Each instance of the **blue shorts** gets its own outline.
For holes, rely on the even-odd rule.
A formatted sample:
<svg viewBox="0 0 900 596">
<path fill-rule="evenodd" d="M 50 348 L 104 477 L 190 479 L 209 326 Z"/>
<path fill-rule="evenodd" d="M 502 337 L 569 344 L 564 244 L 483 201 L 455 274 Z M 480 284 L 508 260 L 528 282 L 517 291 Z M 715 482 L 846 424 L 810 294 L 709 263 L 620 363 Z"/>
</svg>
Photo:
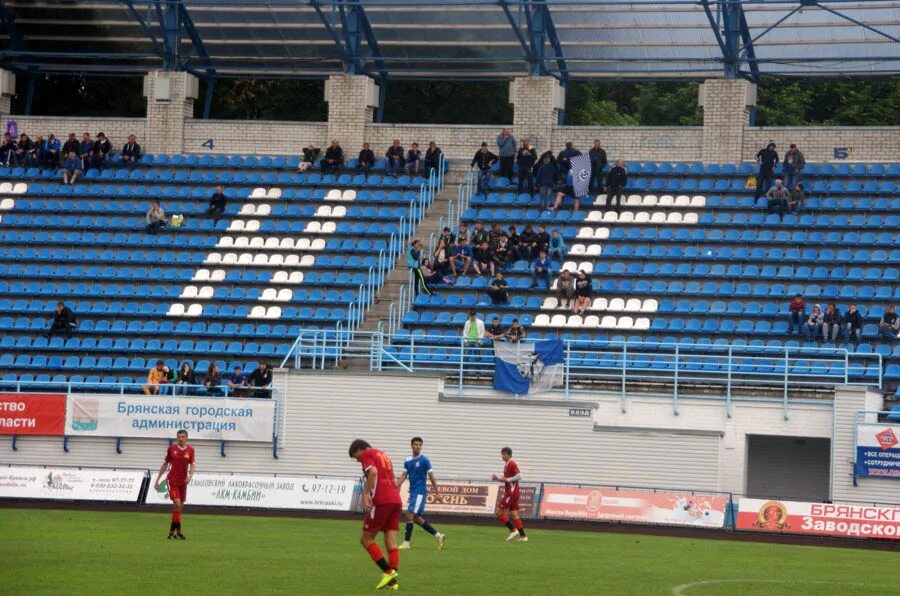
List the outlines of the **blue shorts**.
<svg viewBox="0 0 900 596">
<path fill-rule="evenodd" d="M 426 492 L 410 492 L 410 495 L 408 503 L 407 511 L 415 515 L 423 515 L 426 506 L 427 496 Z"/>
</svg>

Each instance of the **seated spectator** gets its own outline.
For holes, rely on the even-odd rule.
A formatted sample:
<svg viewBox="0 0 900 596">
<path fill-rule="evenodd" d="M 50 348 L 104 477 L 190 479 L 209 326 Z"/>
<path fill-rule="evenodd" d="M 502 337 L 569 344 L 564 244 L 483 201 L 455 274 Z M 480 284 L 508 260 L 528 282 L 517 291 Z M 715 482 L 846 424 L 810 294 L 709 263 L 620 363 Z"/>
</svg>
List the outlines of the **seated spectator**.
<svg viewBox="0 0 900 596">
<path fill-rule="evenodd" d="M 442 231 L 439 239 L 443 239 L 448 247 L 454 247 L 456 243 L 455 237 L 450 228 L 445 226 Z"/>
<path fill-rule="evenodd" d="M 242 371 L 240 367 L 235 367 L 227 383 L 231 397 L 247 397 L 248 392 L 247 377 Z"/>
<path fill-rule="evenodd" d="M 80 156 L 81 147 L 81 143 L 77 139 L 75 133 L 70 133 L 67 140 L 62 147 L 62 157 L 63 159 L 71 153 L 75 153 L 77 157 Z"/>
<path fill-rule="evenodd" d="M 789 304 L 789 328 L 788 333 L 793 334 L 796 327 L 796 334 L 800 335 L 802 331 L 802 325 L 805 318 L 805 302 L 800 294 L 796 294 Z"/>
<path fill-rule="evenodd" d="M 111 151 L 111 144 L 103 132 L 99 132 L 93 148 L 93 166 L 99 170 L 104 167 Z"/>
<path fill-rule="evenodd" d="M 190 395 L 194 393 L 194 389 L 192 386 L 196 385 L 196 377 L 195 373 L 188 362 L 183 362 L 178 372 L 173 389 L 173 395 Z"/>
<path fill-rule="evenodd" d="M 49 339 L 55 334 L 61 335 L 67 338 L 70 337 L 78 325 L 77 320 L 72 310 L 66 306 L 63 302 L 58 302 L 55 309 L 54 318 L 50 328 L 46 336 Z"/>
<path fill-rule="evenodd" d="M 505 305 L 509 303 L 509 298 L 508 283 L 504 278 L 503 272 L 497 270 L 495 278 L 491 282 L 490 288 L 487 293 L 494 305 Z"/>
<path fill-rule="evenodd" d="M 506 340 L 513 342 L 518 342 L 525 339 L 526 335 L 525 329 L 521 326 L 518 319 L 513 319 L 511 326 L 506 333 Z"/>
<path fill-rule="evenodd" d="M 77 156 L 75 152 L 70 152 L 67 159 L 64 162 L 62 175 L 64 184 L 74 184 L 79 177 L 83 175 L 83 167 L 82 160 Z"/>
<path fill-rule="evenodd" d="M 456 272 L 451 261 L 450 247 L 446 243 L 443 238 L 439 238 L 435 249 L 432 255 L 434 266 L 434 270 L 442 276 L 452 271 L 455 276 Z"/>
<path fill-rule="evenodd" d="M 767 200 L 767 214 L 776 211 L 782 216 L 787 211 L 790 197 L 790 192 L 783 184 L 781 179 L 776 179 L 774 184 L 766 194 Z"/>
<path fill-rule="evenodd" d="M 304 172 L 315 164 L 318 160 L 321 153 L 321 149 L 317 147 L 312 143 L 302 150 L 303 158 L 301 162 L 298 166 L 298 172 Z"/>
<path fill-rule="evenodd" d="M 398 139 L 394 139 L 392 144 L 387 150 L 385 154 L 387 163 L 386 166 L 386 171 L 387 175 L 392 176 L 398 175 L 402 172 L 404 164 L 404 150 Z"/>
<path fill-rule="evenodd" d="M 431 141 L 427 150 L 426 151 L 424 159 L 425 175 L 429 176 L 432 170 L 439 171 L 442 152 L 440 148 L 438 148 L 435 142 Z"/>
<path fill-rule="evenodd" d="M 148 210 L 145 216 L 146 230 L 147 233 L 153 235 L 157 234 L 159 230 L 166 226 L 167 220 L 164 210 L 161 207 L 158 201 L 155 200 L 151 202 L 151 206 Z"/>
<path fill-rule="evenodd" d="M 541 202 L 541 209 L 545 211 L 550 209 L 553 199 L 556 180 L 556 167 L 552 160 L 552 155 L 547 152 L 542 157 L 536 172 L 535 179 Z"/>
<path fill-rule="evenodd" d="M 536 250 L 537 244 L 537 236 L 532 228 L 531 224 L 526 224 L 522 232 L 519 236 L 519 241 L 517 247 L 517 251 L 516 260 L 523 261 L 531 261 L 534 256 L 540 251 Z"/>
<path fill-rule="evenodd" d="M 451 286 L 455 284 L 455 278 L 452 276 L 443 274 L 433 269 L 430 261 L 427 258 L 422 260 L 419 269 L 425 284 L 430 289 L 429 294 L 433 294 L 432 287 L 442 283 Z"/>
<path fill-rule="evenodd" d="M 533 172 L 537 157 L 536 151 L 530 143 L 529 139 L 522 139 L 522 144 L 516 155 L 516 162 L 518 178 L 518 184 L 517 189 L 518 193 L 522 193 L 526 192 L 530 195 L 534 195 L 534 179 Z"/>
<path fill-rule="evenodd" d="M 211 362 L 204 379 L 204 384 L 209 395 L 219 396 L 223 395 L 221 386 L 222 384 L 222 375 L 217 364 Z"/>
<path fill-rule="evenodd" d="M 1 146 L 0 144 L 0 166 L 7 167 L 15 165 L 15 158 L 17 143 L 8 132 L 3 135 L 3 141 Z"/>
<path fill-rule="evenodd" d="M 613 197 L 616 201 L 616 212 L 621 213 L 621 201 L 628 179 L 627 171 L 624 166 L 624 160 L 618 159 L 614 167 L 611 168 L 607 176 L 606 190 L 607 188 L 606 208 L 611 209 Z"/>
<path fill-rule="evenodd" d="M 842 319 L 841 314 L 835 304 L 832 303 L 827 306 L 823 316 L 823 337 L 824 341 L 829 342 L 836 343 L 839 336 Z"/>
<path fill-rule="evenodd" d="M 67 153 L 61 153 L 61 145 L 59 139 L 56 138 L 54 134 L 50 134 L 44 144 L 38 151 L 38 158 L 41 166 L 48 168 L 56 168 L 60 166 L 63 157 Z"/>
<path fill-rule="evenodd" d="M 485 335 L 485 329 L 484 322 L 477 317 L 477 312 L 473 310 L 469 312 L 469 316 L 463 327 L 463 336 L 465 344 L 471 347 L 481 345 L 482 341 Z"/>
<path fill-rule="evenodd" d="M 489 243 L 486 239 L 482 244 L 473 250 L 473 267 L 477 274 L 482 275 L 487 275 L 491 277 L 495 275 L 496 270 L 494 258 L 494 252 Z"/>
<path fill-rule="evenodd" d="M 799 213 L 803 207 L 805 200 L 805 191 L 802 184 L 796 184 L 795 189 L 790 194 L 788 206 L 788 211 L 795 214 Z"/>
<path fill-rule="evenodd" d="M 326 150 L 324 158 L 319 165 L 324 173 L 336 173 L 343 164 L 344 162 L 343 150 L 342 149 L 336 140 L 332 140 L 331 144 Z"/>
<path fill-rule="evenodd" d="M 495 228 L 501 232 L 494 240 L 491 245 L 493 253 L 495 267 L 499 270 L 507 270 L 511 258 L 513 257 L 509 247 L 509 238 L 498 224 Z"/>
<path fill-rule="evenodd" d="M 450 263 L 450 270 L 454 276 L 467 275 L 469 269 L 473 264 L 473 253 L 472 249 L 465 238 L 459 238 L 458 242 L 453 248 Z M 476 265 L 476 272 L 481 273 Z"/>
<path fill-rule="evenodd" d="M 155 366 L 148 371 L 147 384 L 143 386 L 143 392 L 147 395 L 157 395 L 161 393 L 161 387 L 169 382 L 169 369 L 162 360 L 157 360 Z"/>
<path fill-rule="evenodd" d="M 535 288 L 549 288 L 551 282 L 552 268 L 552 261 L 545 251 L 542 249 L 539 253 L 538 258 L 534 260 L 531 267 L 533 282 Z"/>
<path fill-rule="evenodd" d="M 472 241 L 470 232 L 466 223 L 465 222 L 461 222 L 458 227 L 457 232 L 455 236 L 454 243 L 458 242 L 459 240 L 464 238 L 472 247 L 474 245 Z"/>
<path fill-rule="evenodd" d="M 481 221 L 476 221 L 475 225 L 471 233 L 471 237 L 468 239 L 472 247 L 480 246 L 484 242 L 489 242 L 489 233 L 485 230 Z M 457 242 L 460 238 L 464 237 L 463 230 L 464 225 L 461 225 L 457 237 Z"/>
<path fill-rule="evenodd" d="M 220 185 L 215 188 L 215 193 L 211 196 L 206 213 L 207 216 L 212 216 L 215 225 L 221 217 L 222 217 L 227 206 L 227 197 L 225 196 L 223 186 Z"/>
<path fill-rule="evenodd" d="M 550 234 L 547 233 L 544 225 L 539 225 L 535 237 L 535 246 L 531 254 L 532 259 L 536 258 L 541 251 L 548 252 L 550 240 Z"/>
<path fill-rule="evenodd" d="M 548 248 L 548 253 L 550 257 L 558 261 L 562 261 L 567 253 L 567 246 L 557 230 L 553 230 L 550 237 Z"/>
<path fill-rule="evenodd" d="M 127 143 L 123 147 L 119 160 L 119 164 L 128 167 L 134 167 L 141 158 L 142 154 L 141 146 L 136 141 L 135 135 L 129 135 Z"/>
<path fill-rule="evenodd" d="M 408 175 L 418 175 L 421 161 L 421 152 L 417 143 L 413 142 L 407 153 L 405 166 L 405 170 Z"/>
<path fill-rule="evenodd" d="M 32 165 L 41 168 L 43 168 L 45 164 L 45 160 L 47 141 L 43 136 L 43 135 L 38 134 L 33 142 L 31 151 L 29 152 Z"/>
<path fill-rule="evenodd" d="M 556 292 L 559 308 L 568 309 L 572 307 L 572 302 L 575 297 L 575 281 L 569 270 L 564 268 L 557 279 Z"/>
<path fill-rule="evenodd" d="M 506 336 L 506 332 L 501 326 L 499 317 L 493 317 L 491 325 L 485 330 L 484 335 L 485 339 L 493 341 L 500 341 L 504 340 Z"/>
<path fill-rule="evenodd" d="M 250 388 L 250 397 L 259 398 L 272 398 L 271 386 L 272 382 L 272 371 L 268 366 L 267 362 L 260 361 L 257 369 L 252 372 L 248 378 L 247 383 Z"/>
<path fill-rule="evenodd" d="M 16 146 L 15 153 L 15 163 L 20 166 L 26 167 L 31 167 L 35 165 L 34 152 L 34 143 L 26 133 L 22 133 Z"/>
<path fill-rule="evenodd" d="M 367 176 L 370 174 L 375 162 L 374 152 L 370 148 L 369 143 L 364 143 L 362 149 L 359 153 L 358 158 L 357 168 L 362 171 L 363 175 Z"/>
<path fill-rule="evenodd" d="M 478 192 L 485 193 L 490 189 L 492 180 L 492 171 L 493 165 L 497 162 L 498 157 L 489 151 L 486 142 L 483 142 L 479 150 L 475 154 L 471 162 L 470 167 L 476 168 L 478 172 Z"/>
<path fill-rule="evenodd" d="M 900 334 L 900 317 L 896 314 L 894 305 L 888 305 L 882 317 L 879 322 L 878 327 L 879 335 L 884 339 L 890 341 L 896 340 Z"/>
<path fill-rule="evenodd" d="M 807 339 L 814 341 L 818 340 L 824 324 L 823 316 L 818 305 L 814 305 L 810 315 L 805 322 L 804 329 Z"/>
<path fill-rule="evenodd" d="M 574 314 L 584 315 L 591 306 L 592 292 L 592 283 L 591 279 L 583 270 L 579 270 L 575 280 L 575 299 Z"/>
<path fill-rule="evenodd" d="M 858 346 L 861 338 L 863 323 L 863 319 L 855 304 L 850 304 L 842 322 L 844 329 L 845 338 Z"/>
<path fill-rule="evenodd" d="M 80 148 L 79 155 L 82 161 L 82 168 L 84 172 L 88 172 L 93 164 L 93 155 L 94 143 L 89 133 L 85 132 L 82 136 L 82 139 L 80 143 Z"/>
</svg>

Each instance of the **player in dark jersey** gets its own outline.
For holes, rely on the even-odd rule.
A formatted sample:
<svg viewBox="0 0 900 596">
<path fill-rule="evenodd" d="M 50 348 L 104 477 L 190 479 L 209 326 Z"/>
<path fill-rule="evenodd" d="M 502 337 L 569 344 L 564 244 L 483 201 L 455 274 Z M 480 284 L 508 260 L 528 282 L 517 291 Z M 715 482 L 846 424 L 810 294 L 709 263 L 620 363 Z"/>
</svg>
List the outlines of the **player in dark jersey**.
<svg viewBox="0 0 900 596">
<path fill-rule="evenodd" d="M 384 452 L 373 448 L 363 439 L 355 439 L 349 447 L 349 455 L 361 463 L 365 479 L 365 484 L 362 495 L 362 503 L 366 513 L 360 541 L 372 559 L 384 573 L 376 586 L 376 589 L 399 589 L 398 578 L 399 554 L 397 540 L 399 529 L 402 500 L 396 484 L 391 460 Z M 387 562 L 375 540 L 379 532 L 384 532 L 384 544 L 388 552 Z"/>
<path fill-rule="evenodd" d="M 168 539 L 186 539 L 181 530 L 181 517 L 186 496 L 187 486 L 190 482 L 195 470 L 195 456 L 193 447 L 187 444 L 188 434 L 186 430 L 179 430 L 176 435 L 177 443 L 168 447 L 166 456 L 154 484 L 154 489 L 158 491 L 162 475 L 169 469 L 166 478 L 169 496 L 173 502 L 173 511 Z"/>
<path fill-rule="evenodd" d="M 491 479 L 504 482 L 504 494 L 497 507 L 496 514 L 511 532 L 505 540 L 511 541 L 517 538 L 519 542 L 528 542 L 522 521 L 519 515 L 519 483 L 521 479 L 521 474 L 517 465 L 512 459 L 512 449 L 504 446 L 501 450 L 501 457 L 505 463 L 502 477 L 494 474 Z"/>
</svg>

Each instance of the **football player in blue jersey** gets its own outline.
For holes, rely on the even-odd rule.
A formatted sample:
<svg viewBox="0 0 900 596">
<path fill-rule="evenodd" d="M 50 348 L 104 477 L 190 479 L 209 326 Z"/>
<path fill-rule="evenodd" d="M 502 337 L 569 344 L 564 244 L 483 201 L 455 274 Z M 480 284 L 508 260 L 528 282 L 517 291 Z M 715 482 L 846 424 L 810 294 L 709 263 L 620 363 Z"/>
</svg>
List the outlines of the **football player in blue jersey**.
<svg viewBox="0 0 900 596">
<path fill-rule="evenodd" d="M 414 523 L 419 525 L 436 538 L 438 549 L 444 548 L 445 535 L 435 530 L 423 516 L 427 498 L 427 481 L 430 480 L 434 493 L 438 493 L 439 489 L 432 468 L 430 460 L 422 453 L 423 441 L 422 437 L 414 437 L 411 441 L 412 455 L 407 457 L 404 464 L 404 469 L 397 483 L 399 489 L 408 478 L 410 485 L 410 489 L 406 518 L 405 538 L 399 549 L 409 549 Z"/>
</svg>

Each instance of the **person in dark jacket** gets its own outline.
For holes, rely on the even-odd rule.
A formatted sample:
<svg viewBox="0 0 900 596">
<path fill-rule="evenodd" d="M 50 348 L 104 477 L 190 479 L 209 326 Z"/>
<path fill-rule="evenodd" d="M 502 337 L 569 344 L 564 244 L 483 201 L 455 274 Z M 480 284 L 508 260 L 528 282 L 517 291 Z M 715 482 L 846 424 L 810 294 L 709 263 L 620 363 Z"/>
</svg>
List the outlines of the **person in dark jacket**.
<svg viewBox="0 0 900 596">
<path fill-rule="evenodd" d="M 533 287 L 537 288 L 542 280 L 548 290 L 551 284 L 552 266 L 552 261 L 545 251 L 541 250 L 537 258 L 532 262 L 531 267 L 533 282 Z"/>
<path fill-rule="evenodd" d="M 370 174 L 375 162 L 374 152 L 370 148 L 369 143 L 364 143 L 362 149 L 359 153 L 358 158 L 357 168 L 362 171 L 363 175 L 367 176 Z"/>
<path fill-rule="evenodd" d="M 83 133 L 80 145 L 79 157 L 81 158 L 84 172 L 88 172 L 93 164 L 93 154 L 94 142 L 88 132 Z"/>
<path fill-rule="evenodd" d="M 63 302 L 58 302 L 56 308 L 53 321 L 49 330 L 46 336 L 49 340 L 55 333 L 66 337 L 70 337 L 77 326 L 77 321 L 73 311 L 66 306 Z"/>
<path fill-rule="evenodd" d="M 302 149 L 303 157 L 302 161 L 298 165 L 298 172 L 302 172 L 314 166 L 315 163 L 319 160 L 319 156 L 321 153 L 321 148 L 316 147 L 314 143 L 310 143 L 308 146 Z"/>
<path fill-rule="evenodd" d="M 511 134 L 509 129 L 503 129 L 500 135 L 496 136 L 496 141 L 498 149 L 499 163 L 499 175 L 511 180 L 513 176 L 513 165 L 517 151 L 515 138 Z"/>
<path fill-rule="evenodd" d="M 184 362 L 178 372 L 173 389 L 173 395 L 189 395 L 195 391 L 191 386 L 196 385 L 196 377 L 195 373 L 188 362 Z"/>
<path fill-rule="evenodd" d="M 856 345 L 860 342 L 863 324 L 863 319 L 855 304 L 851 304 L 842 322 L 844 329 L 845 337 Z"/>
<path fill-rule="evenodd" d="M 878 331 L 881 338 L 892 342 L 896 340 L 900 331 L 900 317 L 896 314 L 894 305 L 888 305 L 878 325 Z"/>
<path fill-rule="evenodd" d="M 548 152 L 543 155 L 535 176 L 541 202 L 541 208 L 543 212 L 549 209 L 553 201 L 556 173 L 556 167 L 552 160 L 552 156 Z"/>
<path fill-rule="evenodd" d="M 0 144 L 0 165 L 7 167 L 15 165 L 15 156 L 17 144 L 15 139 L 13 139 L 9 133 L 3 134 L 3 141 L 1 146 Z"/>
<path fill-rule="evenodd" d="M 272 371 L 268 366 L 267 362 L 260 361 L 257 369 L 252 372 L 249 376 L 247 383 L 250 388 L 250 397 L 259 398 L 271 398 L 272 394 L 271 388 L 272 380 Z"/>
<path fill-rule="evenodd" d="M 508 283 L 504 278 L 503 272 L 497 271 L 493 280 L 487 293 L 494 305 L 505 305 L 509 303 L 509 298 Z"/>
<path fill-rule="evenodd" d="M 405 170 L 408 175 L 418 175 L 420 170 L 421 162 L 421 152 L 417 143 L 413 142 L 411 147 L 407 152 L 405 164 Z"/>
<path fill-rule="evenodd" d="M 34 143 L 26 133 L 22 133 L 19 138 L 15 151 L 15 164 L 25 167 L 30 167 L 35 164 L 34 153 Z"/>
<path fill-rule="evenodd" d="M 38 149 L 38 157 L 41 166 L 49 168 L 57 168 L 60 164 L 64 154 L 61 153 L 61 144 L 54 134 L 50 134 L 45 143 Z"/>
<path fill-rule="evenodd" d="M 835 304 L 832 303 L 827 306 L 822 318 L 823 320 L 823 341 L 836 343 L 839 336 L 842 319 L 841 314 Z"/>
<path fill-rule="evenodd" d="M 324 157 L 320 163 L 320 167 L 324 173 L 336 173 L 339 168 L 344 164 L 344 157 L 342 149 L 336 140 L 332 140 L 331 144 L 326 150 Z"/>
<path fill-rule="evenodd" d="M 212 217 L 215 224 L 223 215 L 227 205 L 227 198 L 224 193 L 224 188 L 221 186 L 217 186 L 213 195 L 211 196 L 206 214 Z"/>
<path fill-rule="evenodd" d="M 796 294 L 791 300 L 789 304 L 789 334 L 793 333 L 795 328 L 798 336 L 802 333 L 802 326 L 806 317 L 805 308 L 805 303 L 801 294 Z"/>
<path fill-rule="evenodd" d="M 399 139 L 394 139 L 392 145 L 387 150 L 385 154 L 387 161 L 387 175 L 398 175 L 402 172 L 404 164 L 404 149 L 401 145 Z"/>
<path fill-rule="evenodd" d="M 223 377 L 221 372 L 217 364 L 211 363 L 207 371 L 203 383 L 209 395 L 219 396 L 223 395 L 222 385 Z"/>
<path fill-rule="evenodd" d="M 770 142 L 765 148 L 760 150 L 756 155 L 756 159 L 759 164 L 759 170 L 757 177 L 755 195 L 755 200 L 767 193 L 773 183 L 775 169 L 779 161 L 779 157 L 777 152 L 775 143 Z"/>
<path fill-rule="evenodd" d="M 431 141 L 428 148 L 425 153 L 424 161 L 425 171 L 425 176 L 430 175 L 431 170 L 439 170 L 442 152 L 435 142 Z"/>
<path fill-rule="evenodd" d="M 533 168 L 537 159 L 537 155 L 535 150 L 531 145 L 528 138 L 522 140 L 522 145 L 516 154 L 516 161 L 518 176 L 518 192 L 522 193 L 526 191 L 530 194 L 534 194 L 534 187 Z"/>
<path fill-rule="evenodd" d="M 589 156 L 591 164 L 591 176 L 588 189 L 592 192 L 599 193 L 603 191 L 603 172 L 608 163 L 606 151 L 601 147 L 601 143 L 599 139 L 595 139 L 593 146 L 589 151 Z"/>
<path fill-rule="evenodd" d="M 127 143 L 123 147 L 119 160 L 120 165 L 123 165 L 127 167 L 134 167 L 141 158 L 142 154 L 141 145 L 137 143 L 135 135 L 129 135 Z"/>
<path fill-rule="evenodd" d="M 92 155 L 92 163 L 95 168 L 102 169 L 106 162 L 111 151 L 111 144 L 103 132 L 99 132 L 93 146 Z"/>
<path fill-rule="evenodd" d="M 574 146 L 572 142 L 565 142 L 565 148 L 557 155 L 557 169 L 560 175 L 564 176 L 568 174 L 571 168 L 570 162 L 571 158 L 581 154 Z"/>
<path fill-rule="evenodd" d="M 789 148 L 784 157 L 783 163 L 784 183 L 788 190 L 793 192 L 800 180 L 801 173 L 806 164 L 804 155 L 799 150 L 795 144 L 790 144 Z"/>
<path fill-rule="evenodd" d="M 80 156 L 81 144 L 76 137 L 75 133 L 70 133 L 65 143 L 63 144 L 62 151 L 63 158 L 67 157 L 71 153 L 75 153 L 76 156 Z"/>
<path fill-rule="evenodd" d="M 610 169 L 607 179 L 607 191 L 606 206 L 608 210 L 611 207 L 613 198 L 616 198 L 616 209 L 617 213 L 621 213 L 621 201 L 627 182 L 627 170 L 625 169 L 623 160 L 619 159 L 614 167 Z"/>
<path fill-rule="evenodd" d="M 492 168 L 499 158 L 488 150 L 487 142 L 483 142 L 478 152 L 476 152 L 469 167 L 476 167 L 478 170 L 478 188 L 479 192 L 487 192 L 491 185 L 492 173 Z"/>
</svg>

